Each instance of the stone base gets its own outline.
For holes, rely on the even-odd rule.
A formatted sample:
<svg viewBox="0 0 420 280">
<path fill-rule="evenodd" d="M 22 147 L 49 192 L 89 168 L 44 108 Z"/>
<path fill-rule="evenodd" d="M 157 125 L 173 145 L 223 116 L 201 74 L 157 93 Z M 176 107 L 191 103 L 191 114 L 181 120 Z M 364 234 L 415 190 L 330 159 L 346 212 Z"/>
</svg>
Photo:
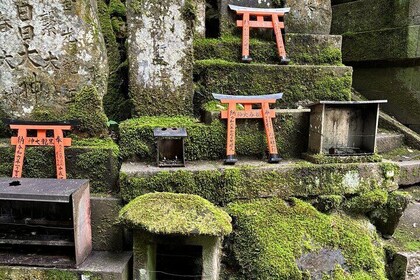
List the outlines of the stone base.
<svg viewBox="0 0 420 280">
<path fill-rule="evenodd" d="M 105 252 L 96 252 L 94 251 L 78 269 L 46 269 L 38 267 L 14 267 L 0 266 L 0 279 L 5 280 L 20 280 L 24 279 L 37 280 L 64 280 L 78 280 L 82 279 L 97 280 L 131 280 L 131 264 L 132 252 L 113 253 Z"/>
<path fill-rule="evenodd" d="M 287 56 L 290 60 L 289 64 L 306 65 L 341 65 L 341 36 L 304 34 L 285 34 L 285 45 Z M 199 39 L 194 41 L 194 56 L 196 60 L 215 59 L 222 59 L 228 61 L 237 62 L 241 61 L 242 54 L 241 37 L 230 36 L 219 39 Z M 280 60 L 274 36 L 271 40 L 259 40 L 254 38 L 250 40 L 250 53 L 253 62 L 273 64 L 280 64 Z"/>
<path fill-rule="evenodd" d="M 378 153 L 385 153 L 391 151 L 400 147 L 404 144 L 404 136 L 403 134 L 391 133 L 379 133 L 377 134 L 376 143 L 376 148 Z"/>
<path fill-rule="evenodd" d="M 403 185 L 407 186 L 411 185 L 418 184 L 420 183 L 420 160 L 416 160 L 418 161 L 405 161 L 396 163 L 400 166 L 400 174 L 399 185 Z"/>
<path fill-rule="evenodd" d="M 65 148 L 67 177 L 71 179 L 81 178 L 90 180 L 90 189 L 92 193 L 106 193 L 117 192 L 117 183 L 119 166 L 118 157 L 119 151 L 118 147 L 111 139 L 107 140 L 93 139 L 83 139 L 85 140 L 73 141 L 72 146 Z M 34 178 L 56 178 L 54 148 L 50 147 L 27 147 L 25 154 L 25 162 L 23 166 L 23 177 Z M 11 139 L 0 139 L 0 172 L 0 177 L 11 177 L 12 172 L 15 148 L 9 145 Z"/>
<path fill-rule="evenodd" d="M 349 163 L 370 162 L 380 162 L 382 161 L 382 157 L 378 155 L 374 154 L 373 155 L 369 155 L 341 156 L 332 156 L 320 154 L 315 154 L 303 153 L 302 156 L 304 159 L 310 162 L 318 164 L 344 163 Z"/>
</svg>

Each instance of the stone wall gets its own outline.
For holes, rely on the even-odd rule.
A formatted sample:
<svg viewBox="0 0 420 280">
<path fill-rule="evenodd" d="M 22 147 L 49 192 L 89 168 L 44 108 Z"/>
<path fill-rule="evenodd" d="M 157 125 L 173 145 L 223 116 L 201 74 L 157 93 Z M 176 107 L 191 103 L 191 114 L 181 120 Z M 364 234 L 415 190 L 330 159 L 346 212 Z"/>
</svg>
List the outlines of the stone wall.
<svg viewBox="0 0 420 280">
<path fill-rule="evenodd" d="M 48 107 L 59 113 L 66 109 L 67 105 L 81 88 L 86 85 L 92 85 L 96 87 L 102 99 L 107 87 L 108 70 L 106 53 L 97 15 L 96 1 L 72 0 L 2 0 L 0 4 L 0 106 L 12 118 L 28 118 L 36 108 Z"/>
</svg>

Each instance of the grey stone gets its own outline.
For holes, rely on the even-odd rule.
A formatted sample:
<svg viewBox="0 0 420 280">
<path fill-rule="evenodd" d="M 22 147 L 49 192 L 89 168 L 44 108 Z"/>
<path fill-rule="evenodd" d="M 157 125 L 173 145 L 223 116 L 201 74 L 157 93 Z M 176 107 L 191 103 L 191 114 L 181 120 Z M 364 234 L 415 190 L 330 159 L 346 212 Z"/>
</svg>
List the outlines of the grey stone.
<svg viewBox="0 0 420 280">
<path fill-rule="evenodd" d="M 325 274 L 330 275 L 335 270 L 337 265 L 340 265 L 341 267 L 345 267 L 345 259 L 340 250 L 322 249 L 317 252 L 313 252 L 302 255 L 297 261 L 298 268 L 303 272 L 307 271 L 311 274 L 311 279 L 316 280 L 321 280 Z"/>
<path fill-rule="evenodd" d="M 379 133 L 377 134 L 376 143 L 376 152 L 381 153 L 385 153 L 395 149 L 403 145 L 404 141 L 404 136 L 403 134 L 391 133 Z"/>
<path fill-rule="evenodd" d="M 396 163 L 400 166 L 400 174 L 398 184 L 400 185 L 407 186 L 416 184 L 420 183 L 420 160 L 416 160 L 418 161 L 405 161 Z"/>
<path fill-rule="evenodd" d="M 0 107 L 12 117 L 28 117 L 36 107 L 48 107 L 60 112 L 65 109 L 66 105 L 84 85 L 95 85 L 101 98 L 106 93 L 108 70 L 106 52 L 103 38 L 99 26 L 97 14 L 96 1 L 92 0 L 45 0 L 41 1 L 29 0 L 1 0 L 0 8 Z"/>
<path fill-rule="evenodd" d="M 330 30 L 332 14 L 331 4 L 329 0 L 286 0 L 282 1 L 262 0 L 221 0 L 220 4 L 221 28 L 221 33 L 231 33 L 235 28 L 235 13 L 228 8 L 229 3 L 230 4 L 241 6 L 263 8 L 271 8 L 280 7 L 279 2 L 284 3 L 284 7 L 290 7 L 291 9 L 289 14 L 285 18 L 285 28 L 286 32 L 295 33 L 320 34 L 329 34 Z"/>
<path fill-rule="evenodd" d="M 353 77 L 353 87 L 359 92 L 369 99 L 387 99 L 388 103 L 384 104 L 381 107 L 384 111 L 396 117 L 397 120 L 409 127 L 417 128 L 414 126 L 420 124 L 420 79 L 418 79 L 420 72 L 420 66 L 409 66 L 405 67 L 388 67 L 354 68 Z"/>
<path fill-rule="evenodd" d="M 391 271 L 392 279 L 399 280 L 416 280 L 420 279 L 420 252 L 410 252 L 412 253 L 405 252 L 401 252 L 396 254 L 392 263 L 391 267 Z"/>
<path fill-rule="evenodd" d="M 113 197 L 99 197 L 91 196 L 91 216 L 93 249 L 100 251 L 122 251 L 123 249 L 124 234 L 122 226 L 118 225 L 118 218 L 119 210 L 122 208 L 120 199 Z"/>
<path fill-rule="evenodd" d="M 127 4 L 128 12 L 128 53 L 130 77 L 129 91 L 134 104 L 134 115 L 187 115 L 192 113 L 193 85 L 192 75 L 193 59 L 193 45 L 194 21 L 190 1 L 172 0 L 163 2 L 148 0 L 143 1 L 135 0 L 129 0 Z"/>
</svg>

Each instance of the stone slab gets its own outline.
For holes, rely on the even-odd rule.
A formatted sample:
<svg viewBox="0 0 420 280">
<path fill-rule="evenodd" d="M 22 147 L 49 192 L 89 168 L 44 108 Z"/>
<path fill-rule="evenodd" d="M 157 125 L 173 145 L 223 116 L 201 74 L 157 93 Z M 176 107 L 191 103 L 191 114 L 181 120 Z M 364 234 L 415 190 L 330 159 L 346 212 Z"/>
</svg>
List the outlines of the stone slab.
<svg viewBox="0 0 420 280">
<path fill-rule="evenodd" d="M 285 45 L 288 58 L 291 60 L 290 64 L 329 65 L 341 65 L 341 44 L 342 40 L 341 36 L 304 34 L 287 33 L 285 36 Z M 241 61 L 242 54 L 241 37 L 229 36 L 231 37 L 223 37 L 219 39 L 199 39 L 194 41 L 194 56 L 196 60 L 215 59 L 222 59 L 228 61 L 237 62 Z M 254 62 L 261 63 L 276 64 L 280 64 L 280 61 L 274 37 L 272 40 L 263 40 L 251 39 L 250 44 L 250 54 Z"/>
<path fill-rule="evenodd" d="M 398 164 L 400 168 L 399 185 L 403 185 L 407 186 L 410 185 L 419 184 L 420 182 L 420 160 L 416 160 L 418 161 L 406 161 L 396 163 Z"/>
<path fill-rule="evenodd" d="M 120 176 L 121 188 L 121 195 L 125 201 L 129 201 L 140 195 L 150 192 L 159 191 L 164 191 L 195 194 L 199 195 L 218 205 L 223 205 L 235 200 L 274 197 L 287 198 L 291 196 L 306 197 L 328 194 L 337 194 L 341 195 L 354 194 L 375 188 L 393 190 L 397 188 L 397 166 L 387 163 L 328 164 L 312 164 L 303 161 L 285 160 L 278 164 L 270 164 L 262 161 L 240 159 L 234 167 L 223 165 L 223 161 L 203 161 L 187 162 L 185 168 L 167 168 L 163 169 L 144 163 L 123 163 Z"/>
<path fill-rule="evenodd" d="M 333 15 L 331 32 L 334 34 L 342 34 L 348 32 L 361 32 L 393 28 L 420 24 L 420 2 L 416 0 L 397 1 L 391 0 L 361 0 L 333 6 Z"/>
<path fill-rule="evenodd" d="M 130 265 L 132 257 L 132 252 L 111 253 L 107 252 L 97 252 L 93 251 L 83 264 L 77 269 L 49 269 L 37 267 L 24 267 L 0 266 L 0 279 L 5 280 L 21 280 L 23 279 L 38 280 L 52 279 L 57 280 L 61 279 L 72 280 L 88 279 L 103 280 L 130 280 L 131 269 Z"/>
<path fill-rule="evenodd" d="M 320 100 L 349 100 L 351 95 L 352 68 L 343 66 L 290 65 L 246 64 L 229 62 L 221 60 L 203 60 L 195 62 L 194 73 L 196 80 L 196 91 L 194 101 L 195 110 L 198 111 L 202 104 L 207 102 L 213 99 L 210 93 L 216 93 L 236 95 L 259 95 L 272 93 L 283 92 L 284 94 L 282 99 L 277 101 L 276 107 L 283 108 L 295 108 L 299 105 L 305 105 Z"/>
<path fill-rule="evenodd" d="M 91 218 L 93 250 L 100 251 L 123 251 L 124 245 L 124 230 L 122 226 L 118 225 L 118 214 L 122 207 L 122 202 L 120 198 L 114 197 L 109 197 L 91 196 Z"/>
<path fill-rule="evenodd" d="M 285 29 L 286 33 L 330 34 L 330 30 L 332 14 L 331 4 L 329 0 L 317 0 L 313 1 L 309 0 L 286 0 L 282 1 L 262 0 L 221 0 L 219 8 L 220 11 L 221 33 L 224 34 L 240 33 L 235 24 L 235 13 L 229 9 L 228 5 L 231 4 L 240 6 L 262 8 L 289 7 L 292 9 L 285 19 Z"/>
<path fill-rule="evenodd" d="M 420 279 L 420 252 L 400 252 L 397 253 L 391 266 L 393 279 L 415 280 Z"/>
<path fill-rule="evenodd" d="M 192 113 L 193 85 L 192 77 L 193 59 L 193 41 L 194 27 L 193 8 L 190 1 L 174 0 L 161 2 L 150 0 L 128 0 L 127 5 L 129 78 L 129 92 L 134 105 L 134 115 L 187 115 Z"/>
<path fill-rule="evenodd" d="M 377 134 L 376 143 L 376 148 L 378 153 L 385 153 L 395 149 L 403 145 L 404 143 L 404 135 L 402 134 L 390 133 L 380 132 Z"/>
<path fill-rule="evenodd" d="M 95 85 L 102 99 L 107 89 L 108 68 L 105 45 L 99 26 L 96 4 L 94 0 L 56 0 L 46 1 L 24 0 L 2 0 L 0 6 L 0 109 L 7 113 L 11 118 L 28 117 L 36 107 L 54 107 L 57 112 L 66 111 L 68 104 L 77 92 L 87 85 Z"/>
<path fill-rule="evenodd" d="M 399 121 L 405 125 L 414 129 L 420 122 L 420 81 L 418 78 L 420 74 L 420 66 L 408 66 L 404 67 L 390 67 L 354 68 L 353 77 L 353 87 L 367 98 L 372 99 L 387 99 L 388 103 L 382 105 L 381 109 L 393 116 Z"/>
<path fill-rule="evenodd" d="M 343 61 L 348 63 L 374 61 L 395 61 L 411 59 L 415 59 L 420 57 L 420 42 L 419 38 L 420 30 L 420 25 L 413 25 L 413 26 L 393 28 L 388 28 L 379 30 L 363 32 L 343 34 Z"/>
</svg>

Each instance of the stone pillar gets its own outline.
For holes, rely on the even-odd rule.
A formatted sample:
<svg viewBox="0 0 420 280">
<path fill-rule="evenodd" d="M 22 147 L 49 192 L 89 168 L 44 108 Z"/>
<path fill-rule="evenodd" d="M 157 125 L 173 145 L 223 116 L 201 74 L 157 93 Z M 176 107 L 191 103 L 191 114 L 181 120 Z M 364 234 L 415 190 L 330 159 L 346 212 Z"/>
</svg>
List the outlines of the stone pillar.
<svg viewBox="0 0 420 280">
<path fill-rule="evenodd" d="M 321 34 L 329 34 L 330 32 L 332 13 L 331 4 L 331 0 L 220 0 L 221 28 L 221 34 L 228 34 L 234 32 L 235 26 L 235 13 L 230 10 L 227 5 L 231 4 L 241 6 L 263 8 L 269 8 L 288 7 L 291 9 L 289 14 L 286 17 L 285 23 L 286 27 L 285 29 L 287 33 Z"/>
<path fill-rule="evenodd" d="M 101 99 L 106 91 L 108 70 L 105 46 L 98 21 L 96 4 L 96 0 L 1 0 L 0 5 L 0 107 L 9 117 L 18 118 L 30 118 L 34 109 L 41 108 L 51 110 L 60 115 L 67 109 L 67 105 L 82 88 L 87 85 L 96 87 Z"/>
<path fill-rule="evenodd" d="M 134 115 L 187 115 L 192 114 L 193 104 L 193 81 L 192 77 L 193 61 L 193 41 L 194 23 L 196 16 L 196 9 L 193 0 L 170 0 L 166 1 L 148 0 L 127 0 L 128 16 L 128 27 L 129 33 L 128 37 L 129 77 L 129 90 L 134 106 Z"/>
</svg>

